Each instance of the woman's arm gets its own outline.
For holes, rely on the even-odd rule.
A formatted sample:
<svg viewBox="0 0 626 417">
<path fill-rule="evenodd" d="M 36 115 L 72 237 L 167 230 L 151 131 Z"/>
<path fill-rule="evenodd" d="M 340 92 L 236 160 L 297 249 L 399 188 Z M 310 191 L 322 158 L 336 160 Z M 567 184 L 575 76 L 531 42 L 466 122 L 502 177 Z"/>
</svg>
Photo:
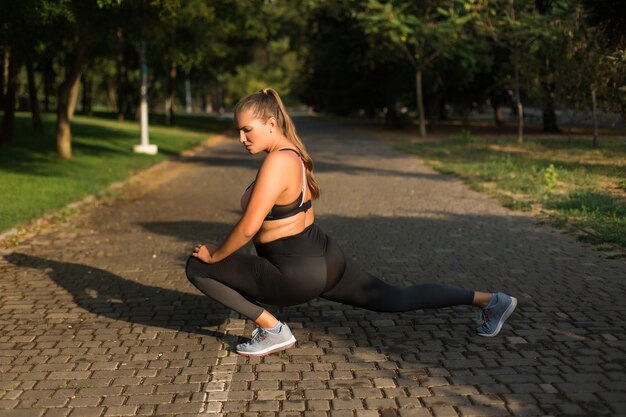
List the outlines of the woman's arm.
<svg viewBox="0 0 626 417">
<path fill-rule="evenodd" d="M 198 246 L 192 255 L 208 263 L 219 262 L 238 250 L 253 238 L 261 227 L 263 222 L 280 195 L 287 187 L 287 175 L 284 174 L 289 171 L 290 158 L 283 152 L 274 152 L 267 155 L 260 169 L 246 210 L 223 243 L 211 254 L 204 246 L 204 251 Z"/>
</svg>

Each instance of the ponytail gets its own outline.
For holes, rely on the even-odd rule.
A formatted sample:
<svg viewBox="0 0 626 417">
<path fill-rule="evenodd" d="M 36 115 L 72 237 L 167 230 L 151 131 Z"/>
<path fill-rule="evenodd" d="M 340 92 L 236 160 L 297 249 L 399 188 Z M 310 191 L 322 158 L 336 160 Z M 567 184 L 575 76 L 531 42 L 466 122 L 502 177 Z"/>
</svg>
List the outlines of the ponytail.
<svg viewBox="0 0 626 417">
<path fill-rule="evenodd" d="M 239 101 L 235 108 L 235 116 L 242 111 L 251 110 L 253 115 L 258 118 L 265 121 L 272 117 L 276 119 L 278 127 L 283 135 L 289 140 L 300 153 L 304 165 L 306 169 L 306 175 L 307 183 L 313 199 L 319 198 L 320 192 L 320 188 L 313 174 L 313 162 L 304 145 L 297 133 L 294 123 L 288 114 L 280 97 L 274 89 L 270 88 L 266 88 Z"/>
</svg>

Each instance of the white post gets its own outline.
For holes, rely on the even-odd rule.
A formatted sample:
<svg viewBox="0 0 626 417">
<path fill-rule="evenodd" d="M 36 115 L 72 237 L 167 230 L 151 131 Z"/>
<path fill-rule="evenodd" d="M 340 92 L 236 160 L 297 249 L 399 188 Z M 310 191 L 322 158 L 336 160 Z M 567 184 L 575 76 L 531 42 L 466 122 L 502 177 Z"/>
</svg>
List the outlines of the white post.
<svg viewBox="0 0 626 417">
<path fill-rule="evenodd" d="M 141 144 L 133 147 L 135 153 L 143 153 L 153 155 L 157 154 L 158 150 L 157 145 L 149 144 L 148 123 L 147 80 L 147 74 L 148 70 L 146 62 L 146 46 L 145 41 L 142 37 L 140 51 L 141 79 L 141 84 L 140 93 L 141 97 L 140 108 L 140 118 L 141 140 Z"/>
</svg>

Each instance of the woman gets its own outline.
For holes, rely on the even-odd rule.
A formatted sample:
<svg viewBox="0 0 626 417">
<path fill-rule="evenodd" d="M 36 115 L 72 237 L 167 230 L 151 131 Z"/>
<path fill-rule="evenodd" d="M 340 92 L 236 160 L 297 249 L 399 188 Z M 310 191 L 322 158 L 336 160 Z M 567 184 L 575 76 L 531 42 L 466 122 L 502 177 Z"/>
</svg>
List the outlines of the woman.
<svg viewBox="0 0 626 417">
<path fill-rule="evenodd" d="M 378 312 L 397 312 L 462 305 L 471 305 L 481 308 L 484 322 L 476 331 L 481 336 L 495 336 L 516 306 L 518 300 L 503 293 L 486 293 L 440 284 L 418 284 L 403 288 L 392 286 L 364 271 L 342 253 L 339 247 L 314 222 L 314 211 L 310 201 L 319 197 L 320 189 L 313 175 L 312 161 L 298 135 L 276 91 L 268 88 L 242 99 L 236 106 L 235 117 L 240 141 L 250 154 L 267 153 L 254 181 L 246 190 L 241 200 L 243 214 L 222 245 L 197 245 L 187 263 L 186 272 L 188 279 L 203 293 L 255 322 L 259 326 L 253 333 L 250 341 L 237 345 L 236 350 L 241 355 L 260 356 L 290 348 L 297 342 L 286 324 L 280 321 L 257 303 L 273 305 L 296 305 L 318 297 Z M 259 256 L 247 255 L 235 252 L 252 239 Z"/>
</svg>

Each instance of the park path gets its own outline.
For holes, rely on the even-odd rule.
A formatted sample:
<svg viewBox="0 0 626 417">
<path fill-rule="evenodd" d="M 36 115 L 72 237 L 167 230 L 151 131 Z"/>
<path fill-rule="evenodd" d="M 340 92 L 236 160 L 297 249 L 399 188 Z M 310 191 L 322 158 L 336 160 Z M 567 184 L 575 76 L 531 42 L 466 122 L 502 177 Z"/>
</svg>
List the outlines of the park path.
<svg viewBox="0 0 626 417">
<path fill-rule="evenodd" d="M 436 173 L 414 157 L 394 151 L 372 138 L 333 121 L 305 119 L 296 122 L 314 160 L 323 195 L 315 204 L 318 224 L 337 240 L 346 253 L 372 272 L 398 285 L 434 280 L 483 290 L 503 290 L 518 296 L 520 305 L 498 338 L 474 337 L 475 313 L 468 307 L 394 314 L 379 314 L 322 300 L 273 311 L 290 325 L 300 343 L 290 351 L 257 359 L 238 356 L 226 349 L 252 332 L 252 324 L 199 293 L 184 277 L 184 262 L 195 242 L 222 239 L 239 216 L 239 196 L 252 179 L 261 159 L 251 157 L 233 140 L 222 141 L 193 156 L 168 163 L 133 182 L 117 200 L 93 208 L 69 222 L 31 239 L 0 257 L 0 417 L 220 415 L 341 417 L 551 415 L 626 416 L 625 261 L 610 259 L 523 214 L 511 212 L 453 178 Z"/>
</svg>

